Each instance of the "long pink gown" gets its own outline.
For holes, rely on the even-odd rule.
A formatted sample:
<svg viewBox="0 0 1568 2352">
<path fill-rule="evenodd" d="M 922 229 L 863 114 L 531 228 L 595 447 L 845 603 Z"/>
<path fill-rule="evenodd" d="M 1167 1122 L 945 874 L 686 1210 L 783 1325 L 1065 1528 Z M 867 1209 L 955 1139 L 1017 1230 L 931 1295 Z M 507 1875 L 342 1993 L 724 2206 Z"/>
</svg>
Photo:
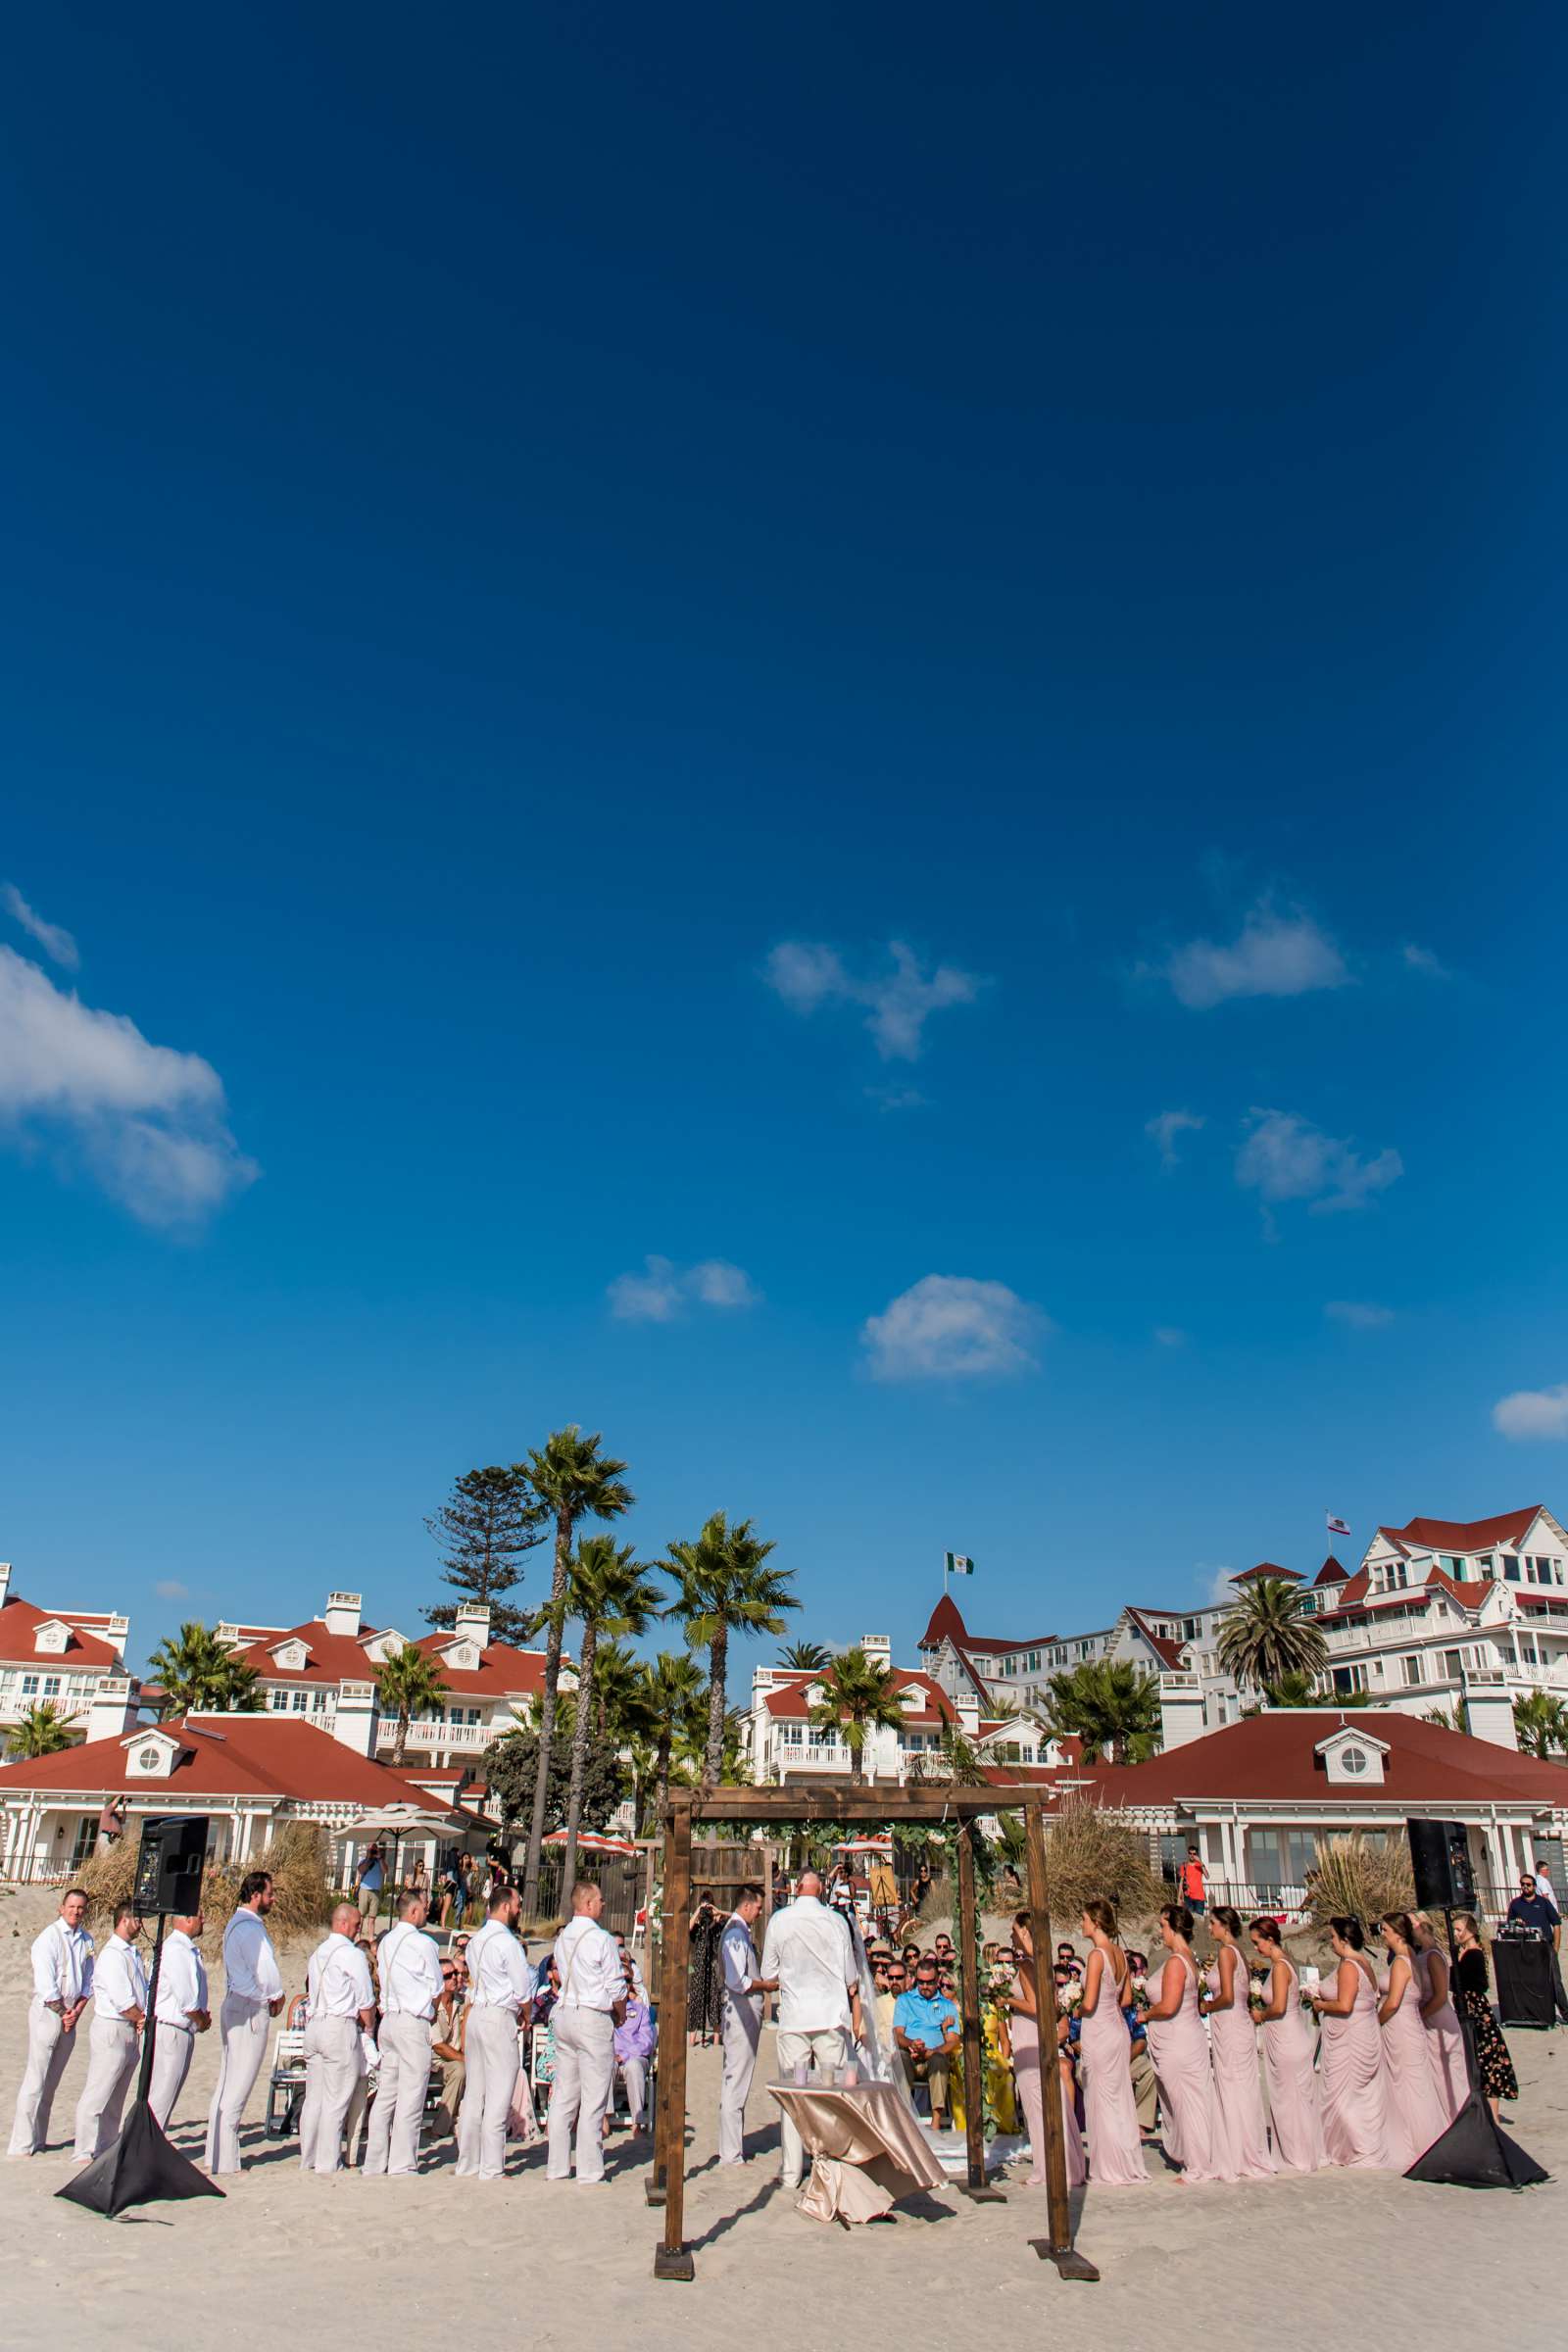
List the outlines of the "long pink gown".
<svg viewBox="0 0 1568 2352">
<path fill-rule="evenodd" d="M 1378 1997 L 1368 1966 L 1356 1962 L 1354 2001 L 1348 2016 L 1323 2015 L 1319 2075 L 1322 2130 L 1327 2164 L 1353 2168 L 1405 2170 L 1413 2157 L 1400 2154 L 1402 2135 L 1393 2114 L 1383 2041 L 1377 2019 Z"/>
<path fill-rule="evenodd" d="M 1015 2011 L 1010 2018 L 1014 2075 L 1024 2111 L 1033 2166 L 1025 2185 L 1047 2186 L 1045 2127 L 1036 2020 Z M 1055 2071 L 1061 2097 L 1067 2183 L 1069 2188 L 1085 2184 L 1087 2174 L 1084 2147 L 1075 2113 L 1057 2067 Z"/>
<path fill-rule="evenodd" d="M 1080 2015 L 1079 2058 L 1084 2089 L 1090 2180 L 1100 2186 L 1144 2184 L 1148 2178 L 1131 2077 L 1131 2043 L 1127 2025 L 1120 2011 L 1118 1986 L 1108 1962 L 1102 1966 L 1094 2012 Z"/>
<path fill-rule="evenodd" d="M 1310 2022 L 1300 2002 L 1298 1974 L 1288 1961 L 1289 1990 L 1285 2014 L 1279 2019 L 1264 2021 L 1262 2029 L 1264 2067 L 1275 2154 L 1280 2164 L 1291 2171 L 1311 2172 L 1322 2166 L 1325 2160 L 1314 2069 L 1314 2039 Z"/>
<path fill-rule="evenodd" d="M 1450 2119 L 1440 2087 L 1430 2038 L 1419 2013 L 1419 1982 L 1412 1969 L 1400 2001 L 1381 2027 L 1389 2074 L 1393 2108 L 1401 2139 L 1410 2152 L 1406 2163 L 1412 2163 L 1444 2133 Z"/>
<path fill-rule="evenodd" d="M 1468 2098 L 1469 2082 L 1462 2034 L 1451 1997 L 1451 1973 L 1449 1994 L 1436 2012 L 1422 2020 L 1428 2037 L 1440 2093 L 1451 2123 Z M 1418 1948 L 1412 1955 L 1422 2007 L 1430 1999 L 1432 1990 L 1431 1952 Z"/>
<path fill-rule="evenodd" d="M 1208 2045 L 1200 2009 L 1196 1966 L 1173 1951 L 1160 1971 L 1161 1984 L 1167 1969 L 1178 1969 L 1184 1981 L 1181 2001 L 1172 2017 L 1149 2020 L 1148 2034 L 1159 2086 L 1167 2151 L 1191 2183 L 1232 2179 L 1215 2098 Z"/>
<path fill-rule="evenodd" d="M 1237 1953 L 1232 1982 L 1232 2005 L 1228 2008 L 1210 2010 L 1208 2022 L 1215 2099 L 1228 2175 L 1239 2180 L 1272 2178 L 1278 2169 L 1269 2147 L 1262 2100 L 1255 2025 L 1247 2004 L 1249 1979 L 1247 1967 Z"/>
</svg>

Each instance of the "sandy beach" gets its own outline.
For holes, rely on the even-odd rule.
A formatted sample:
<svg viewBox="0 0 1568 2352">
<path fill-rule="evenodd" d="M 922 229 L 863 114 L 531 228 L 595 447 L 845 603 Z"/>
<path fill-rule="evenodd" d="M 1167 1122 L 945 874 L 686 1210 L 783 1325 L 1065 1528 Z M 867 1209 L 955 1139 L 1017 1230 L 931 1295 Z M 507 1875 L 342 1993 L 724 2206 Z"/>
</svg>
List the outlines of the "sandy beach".
<svg viewBox="0 0 1568 2352">
<path fill-rule="evenodd" d="M 746 2172 L 715 2170 L 716 2052 L 692 2053 L 687 2234 L 697 2256 L 695 2284 L 656 2283 L 651 2273 L 659 2218 L 644 2202 L 645 2156 L 617 2139 L 604 2190 L 545 2182 L 542 2149 L 514 2155 L 503 2182 L 458 2181 L 449 2140 L 419 2180 L 301 2178 L 294 2145 L 262 2138 L 263 2084 L 254 2096 L 249 2167 L 224 2199 L 155 2208 L 112 2224 L 54 2198 L 73 2169 L 69 2137 L 86 2053 L 74 2057 L 55 2113 L 47 2155 L 0 2164 L 7 2340 L 83 2347 L 125 2326 L 196 2347 L 284 2331 L 304 2351 L 391 2328 L 448 2338 L 515 2328 L 543 2347 L 583 2338 L 667 2350 L 727 2345 L 801 2302 L 837 2335 L 858 2322 L 916 2352 L 1064 2326 L 1150 2339 L 1167 2329 L 1238 2346 L 1268 2329 L 1300 2345 L 1388 2325 L 1404 2340 L 1483 2324 L 1487 2337 L 1518 2347 L 1560 2341 L 1568 2249 L 1568 2037 L 1519 2032 L 1509 2036 L 1522 2085 L 1516 2136 L 1558 2177 L 1527 2194 L 1422 2188 L 1386 2176 L 1338 2174 L 1191 2190 L 1164 2175 L 1145 2189 L 1086 2193 L 1077 2237 L 1103 2272 L 1100 2286 L 1066 2286 L 1028 2247 L 1044 2226 L 1043 2197 L 1014 2179 L 1002 2205 L 972 2206 L 955 2190 L 903 2207 L 895 2224 L 850 2233 L 804 2219 L 777 2185 L 774 2110 L 761 2088 L 753 2089 Z M 27 1941 L 54 1902 L 38 1894 L 0 1898 L 0 2100 L 8 2130 L 24 2050 Z M 216 2031 L 200 2042 L 172 2136 L 197 2158 L 219 2053 Z M 304 1951 L 282 1955 L 290 1990 L 304 1978 Z"/>
</svg>

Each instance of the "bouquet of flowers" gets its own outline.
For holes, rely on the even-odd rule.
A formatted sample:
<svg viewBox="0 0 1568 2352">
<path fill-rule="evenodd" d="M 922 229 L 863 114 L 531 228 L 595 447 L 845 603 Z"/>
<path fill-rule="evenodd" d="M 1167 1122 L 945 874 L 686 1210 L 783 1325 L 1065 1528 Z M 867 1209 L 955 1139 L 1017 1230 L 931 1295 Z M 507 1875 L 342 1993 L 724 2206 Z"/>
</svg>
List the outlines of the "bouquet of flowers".
<svg viewBox="0 0 1568 2352">
<path fill-rule="evenodd" d="M 1130 1984 L 1136 2007 L 1142 2010 L 1148 2009 L 1150 1998 L 1148 1973 L 1132 1972 L 1130 1979 Z"/>
<path fill-rule="evenodd" d="M 1000 1960 L 992 1965 L 987 1975 L 983 1989 L 984 1999 L 992 2005 L 1002 2009 L 1005 2006 L 1014 1988 L 1015 1976 L 1012 1964 Z"/>
<path fill-rule="evenodd" d="M 1249 1977 L 1248 2005 L 1254 2022 L 1261 2022 L 1268 2002 L 1271 1985 L 1271 1972 L 1267 1970 L 1252 1970 Z"/>
<path fill-rule="evenodd" d="M 1059 2013 L 1070 2017 L 1076 2013 L 1082 2004 L 1084 1993 L 1084 1984 L 1081 1976 L 1068 1976 L 1065 1982 L 1056 1983 L 1056 2004 Z"/>
</svg>

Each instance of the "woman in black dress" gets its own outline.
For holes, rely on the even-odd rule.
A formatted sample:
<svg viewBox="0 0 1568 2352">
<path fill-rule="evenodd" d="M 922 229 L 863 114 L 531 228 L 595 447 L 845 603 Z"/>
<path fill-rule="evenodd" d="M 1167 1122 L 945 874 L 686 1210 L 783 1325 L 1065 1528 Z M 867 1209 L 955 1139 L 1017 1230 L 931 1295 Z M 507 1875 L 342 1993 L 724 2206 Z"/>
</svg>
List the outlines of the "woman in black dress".
<svg viewBox="0 0 1568 2352">
<path fill-rule="evenodd" d="M 1511 2058 L 1492 2011 L 1487 1961 L 1476 1917 L 1466 1911 L 1452 1915 L 1456 1954 L 1453 1976 L 1454 2002 L 1460 2017 L 1469 2023 L 1473 2035 L 1480 2086 L 1496 2120 L 1501 2100 L 1517 2100 L 1518 2084 Z"/>
<path fill-rule="evenodd" d="M 691 2035 L 705 2044 L 718 2037 L 721 2028 L 722 1980 L 721 1941 L 725 1921 L 720 1915 L 710 1890 L 702 1890 L 690 1921 L 690 1956 L 686 2025 Z"/>
</svg>

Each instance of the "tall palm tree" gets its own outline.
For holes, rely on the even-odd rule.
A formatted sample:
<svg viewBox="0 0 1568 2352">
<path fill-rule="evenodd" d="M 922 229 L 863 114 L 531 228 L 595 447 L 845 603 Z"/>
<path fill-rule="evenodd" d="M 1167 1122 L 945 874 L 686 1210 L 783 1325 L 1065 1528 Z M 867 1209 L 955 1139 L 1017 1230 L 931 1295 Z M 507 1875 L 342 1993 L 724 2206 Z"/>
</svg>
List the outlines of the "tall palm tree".
<svg viewBox="0 0 1568 2352">
<path fill-rule="evenodd" d="M 1265 1577 L 1244 1586 L 1236 1601 L 1218 1622 L 1217 1653 L 1222 1667 L 1241 1686 L 1250 1686 L 1264 1691 L 1290 1674 L 1312 1676 L 1323 1672 L 1328 1660 L 1328 1644 L 1301 1590 L 1285 1578 Z"/>
<path fill-rule="evenodd" d="M 566 1586 L 576 1526 L 585 1516 L 608 1520 L 622 1515 L 636 1499 L 622 1478 L 626 1463 L 601 1453 L 601 1434 L 583 1435 L 575 1423 L 551 1435 L 543 1448 L 531 1451 L 525 1463 L 529 1482 L 556 1529 L 551 1596 L 544 1617 L 547 1639 L 537 1773 L 525 1866 L 524 1908 L 531 1916 L 537 1907 L 537 1890 L 560 1676 Z"/>
<path fill-rule="evenodd" d="M 661 1814 L 667 1806 L 673 1754 L 686 1738 L 700 1738 L 706 1715 L 706 1680 L 696 1660 L 689 1653 L 661 1651 L 652 1664 L 644 1664 L 640 1705 L 647 1728 L 646 1735 L 653 1752 L 656 1807 Z"/>
<path fill-rule="evenodd" d="M 916 1784 L 930 1783 L 947 1784 L 962 1788 L 980 1788 L 986 1784 L 986 1770 L 977 1747 L 956 1724 L 945 1723 L 939 1736 L 937 1748 L 914 1752 L 909 1761 L 909 1780 Z"/>
<path fill-rule="evenodd" d="M 6 1757 L 11 1761 L 39 1758 L 61 1751 L 74 1744 L 69 1721 L 51 1701 L 28 1707 L 8 1730 Z"/>
<path fill-rule="evenodd" d="M 1084 1761 L 1134 1762 L 1154 1751 L 1160 1729 L 1158 1679 L 1128 1662 L 1102 1659 L 1090 1660 L 1049 1678 L 1046 1701 L 1052 1735 L 1074 1734 L 1081 1740 Z"/>
<path fill-rule="evenodd" d="M 1264 1694 L 1270 1707 L 1281 1709 L 1312 1708 L 1319 1703 L 1319 1695 L 1313 1678 L 1299 1672 L 1288 1672 L 1266 1687 Z"/>
<path fill-rule="evenodd" d="M 388 1655 L 378 1667 L 374 1678 L 378 1708 L 395 1719 L 396 1729 L 391 1762 L 394 1769 L 401 1770 L 405 1761 L 411 1719 L 416 1715 L 433 1715 L 443 1707 L 449 1687 L 435 1659 L 411 1642 Z"/>
<path fill-rule="evenodd" d="M 694 1542 L 671 1544 L 667 1565 L 679 1589 L 668 1613 L 682 1619 L 690 1648 L 709 1652 L 709 1725 L 704 1778 L 709 1787 L 718 1784 L 723 1763 L 727 1650 L 731 1632 L 776 1637 L 785 1631 L 785 1612 L 802 1605 L 790 1592 L 790 1572 L 767 1568 L 766 1561 L 775 1545 L 756 1536 L 750 1518 L 730 1527 L 725 1512 L 712 1513 Z"/>
<path fill-rule="evenodd" d="M 1533 1690 L 1526 1697 L 1513 1701 L 1513 1716 L 1519 1750 L 1525 1754 L 1545 1760 L 1554 1749 L 1568 1751 L 1568 1705 L 1544 1690 Z"/>
<path fill-rule="evenodd" d="M 778 1654 L 778 1665 L 787 1670 L 816 1672 L 828 1666 L 833 1655 L 825 1644 L 811 1640 L 802 1640 L 784 1645 Z"/>
<path fill-rule="evenodd" d="M 601 1635 L 637 1638 L 660 1611 L 664 1597 L 646 1566 L 636 1560 L 631 1544 L 617 1547 L 608 1535 L 595 1535 L 582 1539 L 568 1572 L 565 1607 L 582 1625 L 576 1715 L 571 1750 L 562 1888 L 564 1895 L 573 1883 L 590 1736 L 595 1720 L 595 1681 L 597 1649 Z"/>
<path fill-rule="evenodd" d="M 594 1737 L 602 1743 L 618 1747 L 644 1735 L 642 1708 L 643 1663 L 625 1643 L 615 1639 L 602 1639 L 596 1647 L 593 1693 Z"/>
<path fill-rule="evenodd" d="M 183 1622 L 176 1638 L 165 1640 L 150 1655 L 149 1670 L 164 1689 L 167 1713 L 181 1714 L 193 1711 L 252 1712 L 262 1710 L 264 1699 L 258 1672 L 219 1640 L 215 1632 L 199 1623 Z"/>
<path fill-rule="evenodd" d="M 852 1755 L 852 1780 L 858 1786 L 865 1782 L 864 1756 L 867 1740 L 878 1728 L 900 1729 L 905 1719 L 895 1678 L 889 1669 L 870 1660 L 858 1645 L 841 1654 L 820 1676 L 820 1696 L 809 1710 L 809 1722 L 817 1729 L 839 1728 Z"/>
</svg>

